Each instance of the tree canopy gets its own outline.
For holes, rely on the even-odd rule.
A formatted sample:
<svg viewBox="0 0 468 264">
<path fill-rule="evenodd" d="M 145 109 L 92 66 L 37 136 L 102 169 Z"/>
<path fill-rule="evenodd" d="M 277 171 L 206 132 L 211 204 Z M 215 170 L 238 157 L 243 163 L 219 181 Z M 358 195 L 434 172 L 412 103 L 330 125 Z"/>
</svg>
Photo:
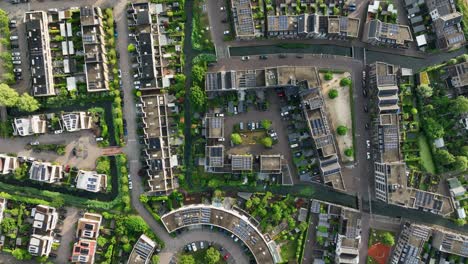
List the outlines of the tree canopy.
<svg viewBox="0 0 468 264">
<path fill-rule="evenodd" d="M 456 156 L 453 165 L 454 169 L 460 171 L 464 171 L 468 169 L 468 158 L 465 156 Z"/>
<path fill-rule="evenodd" d="M 347 148 L 346 150 L 345 148 L 344 154 L 349 157 L 352 157 L 354 155 L 354 151 L 353 148 Z"/>
<path fill-rule="evenodd" d="M 233 144 L 237 145 L 242 144 L 242 140 L 243 141 L 241 136 L 239 136 L 241 135 L 237 133 L 233 133 L 232 135 L 231 133 L 231 139 L 233 143 Z"/>
<path fill-rule="evenodd" d="M 204 91 L 198 86 L 193 86 L 191 89 L 190 97 L 190 101 L 193 108 L 199 111 L 202 110 L 206 102 L 206 95 Z"/>
<path fill-rule="evenodd" d="M 418 86 L 417 86 L 416 90 L 419 95 L 425 98 L 431 97 L 433 93 L 433 88 L 426 84 L 422 84 Z"/>
<path fill-rule="evenodd" d="M 347 134 L 348 130 L 349 129 L 345 126 L 341 125 L 337 128 L 337 134 L 343 136 Z"/>
<path fill-rule="evenodd" d="M 221 258 L 221 255 L 219 251 L 213 247 L 211 247 L 206 251 L 205 260 L 208 264 L 215 264 L 219 262 Z"/>
<path fill-rule="evenodd" d="M 448 165 L 451 164 L 455 162 L 455 157 L 448 151 L 444 149 L 439 149 L 435 151 L 434 159 L 435 158 L 440 164 L 444 165 Z"/>
<path fill-rule="evenodd" d="M 336 99 L 334 98 L 338 97 L 338 91 L 335 89 L 331 89 L 328 94 L 329 98 L 332 99 Z"/>
<path fill-rule="evenodd" d="M 266 119 L 265 119 L 261 121 L 261 124 L 264 129 L 269 129 L 271 127 L 272 123 L 270 120 Z"/>
<path fill-rule="evenodd" d="M 395 240 L 393 235 L 392 234 L 388 232 L 384 232 L 381 236 L 382 243 L 385 245 L 389 246 L 393 246 L 395 244 Z"/>
<path fill-rule="evenodd" d="M 0 106 L 13 107 L 17 103 L 19 95 L 18 94 L 14 89 L 10 88 L 7 84 L 3 83 L 1 84 L 0 85 Z"/>
<path fill-rule="evenodd" d="M 468 98 L 467 98 L 463 96 L 458 96 L 456 99 L 452 100 L 452 103 L 450 107 L 451 110 L 454 114 L 459 115 L 468 112 Z"/>
<path fill-rule="evenodd" d="M 340 86 L 350 86 L 352 83 L 351 79 L 349 78 L 342 78 L 340 81 Z"/>
<path fill-rule="evenodd" d="M 199 65 L 194 65 L 192 68 L 192 74 L 193 80 L 196 84 L 200 85 L 202 84 L 205 77 L 205 75 L 206 71 L 204 67 Z"/>
<path fill-rule="evenodd" d="M 131 53 L 136 51 L 136 48 L 134 44 L 132 43 L 130 43 L 127 48 L 128 52 L 130 52 Z"/>
<path fill-rule="evenodd" d="M 39 109 L 40 107 L 40 105 L 38 101 L 33 97 L 26 93 L 23 93 L 18 99 L 16 105 L 17 108 L 22 111 L 29 112 L 33 112 Z"/>
<path fill-rule="evenodd" d="M 270 137 L 266 137 L 261 140 L 262 145 L 263 145 L 268 148 L 271 148 L 273 144 L 272 138 Z"/>
<path fill-rule="evenodd" d="M 324 75 L 324 79 L 328 81 L 333 79 L 333 73 L 329 71 L 330 72 L 326 72 Z"/>
<path fill-rule="evenodd" d="M 182 255 L 180 258 L 178 263 L 181 264 L 194 264 L 196 263 L 194 257 L 191 255 Z"/>
</svg>

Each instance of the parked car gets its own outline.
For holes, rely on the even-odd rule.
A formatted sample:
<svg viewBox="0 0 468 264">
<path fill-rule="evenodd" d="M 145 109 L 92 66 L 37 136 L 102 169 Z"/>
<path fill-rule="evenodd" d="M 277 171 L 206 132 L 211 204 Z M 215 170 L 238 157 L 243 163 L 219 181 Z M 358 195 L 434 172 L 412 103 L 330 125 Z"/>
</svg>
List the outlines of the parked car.
<svg viewBox="0 0 468 264">
<path fill-rule="evenodd" d="M 128 184 L 129 186 L 129 190 L 132 190 L 133 186 L 132 182 L 130 180 Z"/>
<path fill-rule="evenodd" d="M 204 249 L 204 243 L 202 240 L 200 243 L 200 248 L 203 249 Z"/>
<path fill-rule="evenodd" d="M 18 40 L 18 36 L 14 35 L 12 35 L 11 37 L 10 35 L 10 40 L 13 41 L 14 40 Z"/>
<path fill-rule="evenodd" d="M 246 61 L 250 59 L 250 56 L 242 56 L 241 60 L 244 61 Z"/>
<path fill-rule="evenodd" d="M 12 56 L 21 56 L 20 52 L 12 52 L 12 54 L 11 52 Z"/>
<path fill-rule="evenodd" d="M 20 68 L 15 68 L 14 67 L 13 72 L 17 73 L 21 73 L 22 71 L 22 69 Z"/>
<path fill-rule="evenodd" d="M 20 60 L 16 60 L 12 62 L 14 65 L 21 65 L 21 61 Z"/>
<path fill-rule="evenodd" d="M 367 160 L 370 160 L 371 158 L 370 152 L 367 152 Z"/>
<path fill-rule="evenodd" d="M 369 129 L 369 123 L 366 123 L 365 126 L 366 129 Z"/>
<path fill-rule="evenodd" d="M 191 245 L 194 252 L 198 251 L 197 250 L 196 244 L 194 243 L 191 244 Z"/>
<path fill-rule="evenodd" d="M 366 104 L 364 107 L 364 112 L 368 113 L 366 112 L 368 112 L 368 108 Z"/>
<path fill-rule="evenodd" d="M 220 7 L 220 11 L 225 11 L 226 9 L 224 6 L 222 7 Z"/>
<path fill-rule="evenodd" d="M 269 58 L 265 55 L 261 55 L 260 54 L 259 59 L 264 60 L 268 59 Z"/>
<path fill-rule="evenodd" d="M 371 144 L 370 146 L 370 140 L 366 140 L 367 148 L 370 148 Z"/>
<path fill-rule="evenodd" d="M 59 134 L 63 133 L 63 130 L 56 130 L 55 129 L 54 134 Z"/>
<path fill-rule="evenodd" d="M 296 58 L 302 58 L 305 56 L 302 54 L 298 54 L 297 53 Z"/>
<path fill-rule="evenodd" d="M 40 144 L 39 141 L 34 141 L 30 142 L 30 145 L 35 146 L 35 145 L 39 145 Z"/>
<path fill-rule="evenodd" d="M 105 140 L 101 137 L 97 137 L 96 140 L 96 142 L 99 142 Z"/>
<path fill-rule="evenodd" d="M 225 35 L 229 35 L 230 33 L 230 31 L 228 30 L 226 30 L 222 33 Z"/>
<path fill-rule="evenodd" d="M 363 93 L 362 91 L 364 97 L 367 97 L 367 90 L 365 89 L 363 89 Z"/>
<path fill-rule="evenodd" d="M 21 58 L 20 56 L 16 56 L 11 58 L 13 59 L 11 60 L 19 60 L 20 62 Z"/>
<path fill-rule="evenodd" d="M 279 54 L 279 58 L 285 58 L 288 56 L 285 54 Z"/>
<path fill-rule="evenodd" d="M 215 117 L 224 117 L 224 113 L 215 113 Z"/>
</svg>

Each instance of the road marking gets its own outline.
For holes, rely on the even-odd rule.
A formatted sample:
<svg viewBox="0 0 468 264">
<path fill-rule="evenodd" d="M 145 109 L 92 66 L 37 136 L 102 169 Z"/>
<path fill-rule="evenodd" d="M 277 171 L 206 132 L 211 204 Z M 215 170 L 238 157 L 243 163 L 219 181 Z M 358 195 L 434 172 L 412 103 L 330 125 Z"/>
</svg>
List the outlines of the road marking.
<svg viewBox="0 0 468 264">
<path fill-rule="evenodd" d="M 130 160 L 130 162 L 138 162 L 138 160 Z"/>
</svg>

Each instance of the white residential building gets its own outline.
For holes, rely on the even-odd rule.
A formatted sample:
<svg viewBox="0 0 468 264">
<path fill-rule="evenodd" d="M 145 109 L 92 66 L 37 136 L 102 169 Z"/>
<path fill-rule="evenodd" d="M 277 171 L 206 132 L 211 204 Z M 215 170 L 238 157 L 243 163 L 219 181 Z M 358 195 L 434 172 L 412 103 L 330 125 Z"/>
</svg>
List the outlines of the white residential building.
<svg viewBox="0 0 468 264">
<path fill-rule="evenodd" d="M 92 117 L 86 113 L 84 112 L 74 112 L 76 113 L 71 113 L 63 114 L 62 116 L 62 120 L 66 131 L 70 132 L 77 131 L 84 129 L 91 129 L 92 127 Z"/>
<path fill-rule="evenodd" d="M 19 164 L 17 157 L 12 157 L 2 154 L 0 154 L 0 174 L 4 174 L 2 175 L 8 174 L 14 172 L 14 170 L 18 168 Z"/>
<path fill-rule="evenodd" d="M 31 255 L 36 256 L 47 256 L 50 254 L 52 247 L 53 241 L 53 237 L 49 235 L 43 235 L 33 234 L 31 237 L 29 242 L 28 251 Z"/>
<path fill-rule="evenodd" d="M 44 182 L 53 183 L 58 181 L 63 178 L 62 166 L 60 165 L 54 165 L 49 162 L 46 162 L 34 161 L 31 166 L 29 173 L 30 179 L 33 180 Z"/>
<path fill-rule="evenodd" d="M 98 192 L 102 190 L 105 190 L 107 186 L 107 176 L 104 174 L 98 174 L 97 172 L 93 171 L 89 171 L 80 170 L 78 173 L 76 181 L 76 188 L 92 192 Z"/>
<path fill-rule="evenodd" d="M 27 136 L 37 134 L 42 134 L 46 132 L 46 121 L 42 119 L 41 119 L 39 115 L 35 115 L 33 116 L 21 118 L 15 118 L 14 121 L 13 125 L 14 129 L 14 134 L 16 135 L 23 136 Z"/>
</svg>

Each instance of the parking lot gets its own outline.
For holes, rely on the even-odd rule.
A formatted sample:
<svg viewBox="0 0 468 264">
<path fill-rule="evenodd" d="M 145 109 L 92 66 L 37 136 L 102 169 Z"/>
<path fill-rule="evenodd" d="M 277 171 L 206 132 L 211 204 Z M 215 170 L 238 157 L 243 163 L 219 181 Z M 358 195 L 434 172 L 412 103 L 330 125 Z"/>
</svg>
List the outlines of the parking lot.
<svg viewBox="0 0 468 264">
<path fill-rule="evenodd" d="M 30 85 L 30 78 L 29 63 L 27 55 L 28 53 L 27 41 L 25 33 L 25 27 L 22 17 L 11 17 L 10 24 L 10 31 L 11 35 L 10 39 L 11 43 L 11 50 L 16 81 L 17 84 L 11 85 L 17 92 L 21 94 L 30 92 L 29 83 Z"/>
<path fill-rule="evenodd" d="M 294 165 L 292 162 L 292 155 L 288 141 L 288 134 L 287 123 L 280 114 L 282 106 L 286 106 L 286 101 L 281 99 L 274 90 L 265 90 L 265 98 L 264 100 L 269 106 L 267 110 L 263 111 L 256 109 L 254 105 L 246 105 L 246 112 L 240 113 L 236 115 L 226 117 L 225 122 L 225 144 L 228 154 L 241 154 L 250 153 L 254 155 L 258 155 L 281 154 L 287 161 L 292 174 L 296 174 L 294 171 Z M 262 120 L 271 120 L 271 129 L 277 133 L 278 140 L 276 142 L 271 148 L 267 148 L 260 143 L 260 140 L 267 135 L 266 131 L 257 129 L 255 130 L 249 129 L 248 123 L 256 122 L 260 124 Z M 244 128 L 240 133 L 244 141 L 251 141 L 250 144 L 246 142 L 232 148 L 229 140 L 235 125 L 239 125 L 242 121 Z M 292 180 L 285 176 L 284 183 L 287 184 L 291 184 Z M 252 141 L 257 141 L 257 144 L 253 143 Z"/>
</svg>

